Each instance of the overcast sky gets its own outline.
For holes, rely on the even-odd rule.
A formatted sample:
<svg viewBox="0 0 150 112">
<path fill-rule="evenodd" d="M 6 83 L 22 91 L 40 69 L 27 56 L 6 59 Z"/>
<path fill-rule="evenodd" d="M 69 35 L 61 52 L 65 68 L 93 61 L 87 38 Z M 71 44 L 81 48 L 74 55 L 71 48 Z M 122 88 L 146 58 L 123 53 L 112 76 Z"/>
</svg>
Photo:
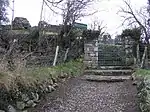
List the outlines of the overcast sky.
<svg viewBox="0 0 150 112">
<path fill-rule="evenodd" d="M 117 13 L 120 7 L 124 6 L 122 0 L 103 0 L 102 2 L 98 2 L 96 3 L 92 6 L 92 10 L 98 10 L 99 12 L 94 15 L 89 17 L 85 17 L 85 18 L 80 20 L 80 22 L 87 24 L 90 28 L 90 24 L 95 20 L 95 18 L 99 20 L 100 21 L 104 21 L 103 24 L 106 25 L 107 23 L 107 32 L 114 36 L 115 35 L 119 32 L 121 32 L 121 29 L 123 29 L 123 27 L 120 27 L 121 23 L 122 23 L 122 19 L 121 18 Z M 42 0 L 15 0 L 15 17 L 23 17 L 27 18 L 32 26 L 37 25 L 40 19 L 40 16 Z M 43 20 L 44 20 L 51 24 L 60 24 L 61 22 L 61 18 L 53 14 L 49 9 L 45 7 L 44 10 L 43 16 Z M 138 9 L 143 6 L 146 6 L 147 4 L 147 0 L 131 0 L 132 7 Z M 11 11 L 9 11 L 9 16 L 11 19 Z M 11 2 L 13 0 L 9 1 Z"/>
</svg>

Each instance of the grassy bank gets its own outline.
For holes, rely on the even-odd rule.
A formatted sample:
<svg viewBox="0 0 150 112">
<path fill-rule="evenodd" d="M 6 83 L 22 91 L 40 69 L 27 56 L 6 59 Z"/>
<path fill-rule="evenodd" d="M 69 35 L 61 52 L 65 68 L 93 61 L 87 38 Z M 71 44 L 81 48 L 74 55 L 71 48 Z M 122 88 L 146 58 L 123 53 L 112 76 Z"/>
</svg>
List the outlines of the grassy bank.
<svg viewBox="0 0 150 112">
<path fill-rule="evenodd" d="M 77 60 L 69 61 L 69 62 L 61 64 L 57 66 L 53 67 L 42 67 L 30 68 L 26 69 L 28 68 L 22 68 L 23 70 L 11 72 L 6 71 L 4 72 L 5 71 L 0 71 L 0 82 L 6 84 L 8 87 L 9 85 L 7 85 L 12 83 L 13 83 L 16 77 L 19 77 L 21 82 L 24 83 L 25 83 L 25 85 L 30 83 L 37 82 L 39 83 L 44 81 L 47 80 L 52 79 L 56 79 L 60 77 L 68 77 L 77 76 L 81 74 L 82 74 L 83 70 L 83 64 L 81 59 L 79 59 Z M 22 79 L 24 81 L 21 81 L 21 77 Z"/>
<path fill-rule="evenodd" d="M 136 69 L 135 75 L 141 79 L 138 81 L 137 87 L 139 100 L 139 106 L 141 110 L 141 112 L 150 112 L 150 70 L 138 69 L 137 71 Z"/>
<path fill-rule="evenodd" d="M 79 59 L 77 60 L 69 61 L 69 62 L 61 64 L 57 66 L 53 67 L 42 67 L 22 68 L 13 72 L 7 71 L 0 71 L 0 96 L 1 102 L 0 100 L 0 105 L 5 105 L 5 107 L 9 107 L 7 106 L 11 105 L 16 109 L 23 110 L 26 108 L 33 106 L 35 106 L 38 101 L 39 103 L 40 98 L 44 96 L 44 95 L 53 91 L 54 91 L 58 81 L 63 78 L 63 79 L 80 75 L 83 73 L 83 63 L 81 59 Z M 0 111 L 4 109 L 0 107 Z"/>
</svg>

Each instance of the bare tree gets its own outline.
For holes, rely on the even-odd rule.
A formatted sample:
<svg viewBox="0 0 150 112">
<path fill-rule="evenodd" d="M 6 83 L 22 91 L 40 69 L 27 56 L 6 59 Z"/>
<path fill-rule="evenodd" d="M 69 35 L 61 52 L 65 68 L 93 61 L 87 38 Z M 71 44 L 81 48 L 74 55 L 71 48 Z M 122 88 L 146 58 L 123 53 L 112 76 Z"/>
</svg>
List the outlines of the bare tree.
<svg viewBox="0 0 150 112">
<path fill-rule="evenodd" d="M 61 34 L 60 35 L 61 39 L 66 38 L 68 38 L 76 21 L 83 17 L 92 15 L 97 12 L 95 11 L 91 12 L 90 13 L 88 9 L 92 4 L 94 0 L 45 0 L 45 3 L 50 9 L 52 11 L 56 14 L 58 14 L 62 16 L 63 21 Z M 69 40 L 68 42 L 70 42 Z"/>
<path fill-rule="evenodd" d="M 97 12 L 95 11 L 91 13 L 88 9 L 92 4 L 94 0 L 43 0 L 46 5 L 52 12 L 58 15 L 61 15 L 62 17 L 62 21 L 61 30 L 59 36 L 59 38 L 57 40 L 57 49 L 60 46 L 67 49 L 66 52 L 69 52 L 69 48 L 71 48 L 76 40 L 76 36 L 73 36 L 73 29 L 76 21 L 83 17 L 92 15 Z M 56 50 L 57 52 L 58 52 L 58 50 Z M 54 56 L 57 57 L 56 55 Z M 67 57 L 66 55 L 65 57 Z M 64 60 L 66 60 L 65 58 Z M 54 61 L 55 63 L 55 60 Z"/>
<path fill-rule="evenodd" d="M 140 67 L 143 68 L 145 60 L 147 56 L 147 44 L 149 44 L 149 40 L 148 27 L 149 27 L 147 23 L 148 17 L 147 8 L 145 7 L 143 7 L 139 10 L 135 10 L 134 12 L 134 10 L 129 2 L 125 1 L 124 2 L 127 8 L 125 9 L 126 8 L 122 8 L 120 9 L 122 10 L 118 11 L 124 14 L 122 17 L 124 18 L 123 24 L 126 24 L 124 23 L 128 22 L 128 26 L 136 26 L 140 27 L 143 33 L 144 37 L 145 44 L 145 48 L 142 59 Z M 139 44 L 137 45 L 137 49 L 138 51 L 136 52 L 139 52 Z M 139 39 L 138 41 L 140 41 Z M 140 60 L 139 58 L 138 60 Z"/>
<path fill-rule="evenodd" d="M 105 25 L 103 20 L 98 20 L 100 19 L 96 17 L 96 19 L 95 17 L 92 21 L 91 28 L 91 30 L 98 30 L 102 31 L 102 29 L 104 33 L 107 28 L 107 24 L 106 23 Z"/>
<path fill-rule="evenodd" d="M 102 37 L 106 37 L 104 35 L 108 33 L 106 33 L 107 25 L 104 25 L 102 20 L 101 22 L 98 18 L 94 18 L 94 19 L 91 25 L 91 30 L 95 31 L 96 30 L 100 31 L 99 32 L 99 36 L 98 40 L 102 42 L 104 38 Z"/>
</svg>

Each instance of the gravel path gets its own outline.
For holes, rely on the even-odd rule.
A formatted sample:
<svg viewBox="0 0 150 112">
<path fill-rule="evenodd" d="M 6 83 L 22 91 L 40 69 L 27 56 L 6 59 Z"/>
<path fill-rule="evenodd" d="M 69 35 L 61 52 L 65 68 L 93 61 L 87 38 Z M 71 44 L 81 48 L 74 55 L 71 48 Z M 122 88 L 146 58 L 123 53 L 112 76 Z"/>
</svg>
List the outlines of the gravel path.
<svg viewBox="0 0 150 112">
<path fill-rule="evenodd" d="M 67 81 L 63 84 L 55 91 L 46 97 L 46 99 L 41 102 L 36 108 L 37 109 L 32 109 L 31 112 L 140 112 L 137 105 L 136 91 L 136 87 L 132 85 L 132 81 L 118 82 L 111 83 L 97 82 L 90 82 L 83 80 L 79 78 L 75 78 Z"/>
</svg>

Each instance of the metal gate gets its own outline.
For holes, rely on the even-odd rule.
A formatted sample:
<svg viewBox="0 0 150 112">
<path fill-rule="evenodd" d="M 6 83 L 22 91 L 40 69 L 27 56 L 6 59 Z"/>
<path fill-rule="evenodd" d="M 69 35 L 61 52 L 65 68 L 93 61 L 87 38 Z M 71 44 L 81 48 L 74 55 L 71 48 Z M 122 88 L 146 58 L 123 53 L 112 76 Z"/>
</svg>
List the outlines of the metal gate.
<svg viewBox="0 0 150 112">
<path fill-rule="evenodd" d="M 111 45 L 103 44 L 99 44 L 98 53 L 98 62 L 99 66 L 125 66 L 126 64 L 126 53 L 124 47 L 120 45 Z"/>
</svg>

